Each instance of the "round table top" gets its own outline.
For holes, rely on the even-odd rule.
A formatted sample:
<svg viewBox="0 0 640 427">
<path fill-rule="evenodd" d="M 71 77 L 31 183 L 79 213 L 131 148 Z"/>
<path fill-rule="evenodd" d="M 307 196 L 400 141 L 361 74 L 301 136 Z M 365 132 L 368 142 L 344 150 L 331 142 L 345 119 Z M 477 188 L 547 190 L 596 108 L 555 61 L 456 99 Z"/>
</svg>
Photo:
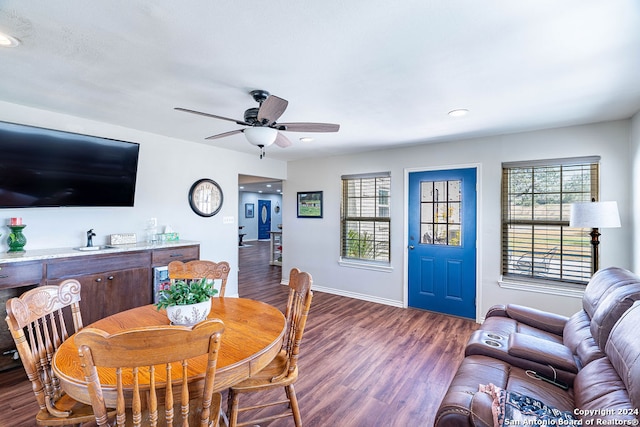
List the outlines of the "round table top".
<svg viewBox="0 0 640 427">
<path fill-rule="evenodd" d="M 218 357 L 215 379 L 215 390 L 220 391 L 248 378 L 263 369 L 280 351 L 285 330 L 286 321 L 281 311 L 271 305 L 255 300 L 239 298 L 214 298 L 212 300 L 212 310 L 208 317 L 221 319 L 225 325 Z M 63 343 L 55 353 L 52 364 L 54 372 L 59 379 L 62 389 L 76 400 L 89 404 L 90 400 L 76 345 L 72 336 Z M 88 326 L 113 333 L 130 328 L 163 325 L 168 325 L 169 321 L 164 310 L 158 311 L 154 305 L 147 305 L 118 313 L 100 320 Z M 99 368 L 98 372 L 106 400 L 112 400 L 107 395 L 115 386 L 115 374 L 107 368 Z M 206 356 L 202 356 L 202 372 L 194 372 L 194 381 L 204 377 L 204 368 L 206 364 Z M 191 366 L 197 367 L 199 363 L 190 363 Z"/>
</svg>

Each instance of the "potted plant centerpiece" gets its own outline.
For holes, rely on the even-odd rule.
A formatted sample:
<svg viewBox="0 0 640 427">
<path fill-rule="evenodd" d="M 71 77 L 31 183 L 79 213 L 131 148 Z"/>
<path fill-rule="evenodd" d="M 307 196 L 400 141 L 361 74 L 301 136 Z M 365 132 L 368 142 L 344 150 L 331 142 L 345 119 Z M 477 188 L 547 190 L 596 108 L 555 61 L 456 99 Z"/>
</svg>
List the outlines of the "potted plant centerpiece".
<svg viewBox="0 0 640 427">
<path fill-rule="evenodd" d="M 193 325 L 207 318 L 211 308 L 211 297 L 215 296 L 218 292 L 214 287 L 214 281 L 206 278 L 194 280 L 178 280 L 171 284 L 169 288 L 158 291 L 158 301 L 156 305 L 158 309 L 166 309 L 167 315 L 172 324 L 181 325 Z"/>
</svg>

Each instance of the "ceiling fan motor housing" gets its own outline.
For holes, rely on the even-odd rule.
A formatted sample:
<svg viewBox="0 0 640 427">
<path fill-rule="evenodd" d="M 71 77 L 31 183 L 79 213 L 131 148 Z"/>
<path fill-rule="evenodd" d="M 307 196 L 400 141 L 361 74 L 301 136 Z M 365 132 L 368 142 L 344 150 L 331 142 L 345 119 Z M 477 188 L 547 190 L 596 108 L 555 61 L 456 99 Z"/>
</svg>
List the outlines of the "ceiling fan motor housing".
<svg viewBox="0 0 640 427">
<path fill-rule="evenodd" d="M 259 108 L 250 108 L 245 111 L 244 116 L 244 121 L 252 125 L 258 123 L 258 118 L 257 120 Z"/>
</svg>

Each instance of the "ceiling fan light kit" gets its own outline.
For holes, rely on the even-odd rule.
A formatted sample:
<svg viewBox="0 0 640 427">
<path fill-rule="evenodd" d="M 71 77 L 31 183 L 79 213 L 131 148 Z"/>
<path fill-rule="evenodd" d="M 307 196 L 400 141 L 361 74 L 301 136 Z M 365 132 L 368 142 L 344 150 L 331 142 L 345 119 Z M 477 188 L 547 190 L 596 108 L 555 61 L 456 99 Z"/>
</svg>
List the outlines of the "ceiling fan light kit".
<svg viewBox="0 0 640 427">
<path fill-rule="evenodd" d="M 278 132 L 276 129 L 268 127 L 251 127 L 244 130 L 244 134 L 246 138 L 252 145 L 260 147 L 267 147 L 273 144 L 277 138 Z"/>
<path fill-rule="evenodd" d="M 264 90 L 254 90 L 249 93 L 260 106 L 256 108 L 250 108 L 245 111 L 243 121 L 175 106 L 176 110 L 204 116 L 233 122 L 239 125 L 249 126 L 245 129 L 238 129 L 207 137 L 206 139 L 216 139 L 242 133 L 251 144 L 260 148 L 260 158 L 264 157 L 264 148 L 274 143 L 283 149 L 293 144 L 281 131 L 306 132 L 336 132 L 341 128 L 339 124 L 303 122 L 299 123 L 275 123 L 288 107 L 288 101 L 270 94 Z"/>
</svg>

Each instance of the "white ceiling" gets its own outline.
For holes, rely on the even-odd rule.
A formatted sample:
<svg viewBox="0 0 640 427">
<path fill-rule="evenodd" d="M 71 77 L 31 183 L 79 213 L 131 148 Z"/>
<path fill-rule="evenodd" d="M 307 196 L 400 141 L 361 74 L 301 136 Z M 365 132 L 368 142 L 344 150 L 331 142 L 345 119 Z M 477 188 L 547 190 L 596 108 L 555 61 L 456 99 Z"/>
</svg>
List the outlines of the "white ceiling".
<svg viewBox="0 0 640 427">
<path fill-rule="evenodd" d="M 328 0 L 312 2 L 287 0 L 185 1 L 166 0 L 52 1 L 30 0 L 1 0 L 0 5 L 0 30 L 22 40 L 18 48 L 0 48 L 0 100 L 54 111 L 258 155 L 258 149 L 247 142 L 242 134 L 206 142 L 204 137 L 240 128 L 235 123 L 174 111 L 179 106 L 242 120 L 245 109 L 257 106 L 247 92 L 262 88 L 289 101 L 289 107 L 280 120 L 340 123 L 338 134 L 315 134 L 311 143 L 297 141 L 303 134 L 286 132 L 295 145 L 289 148 L 269 147 L 266 156 L 287 160 L 538 129 L 625 118 L 640 110 L 640 2 L 636 0 L 406 0 L 394 2 L 377 0 Z M 469 116 L 450 118 L 446 112 L 458 108 L 470 109 Z"/>
</svg>

